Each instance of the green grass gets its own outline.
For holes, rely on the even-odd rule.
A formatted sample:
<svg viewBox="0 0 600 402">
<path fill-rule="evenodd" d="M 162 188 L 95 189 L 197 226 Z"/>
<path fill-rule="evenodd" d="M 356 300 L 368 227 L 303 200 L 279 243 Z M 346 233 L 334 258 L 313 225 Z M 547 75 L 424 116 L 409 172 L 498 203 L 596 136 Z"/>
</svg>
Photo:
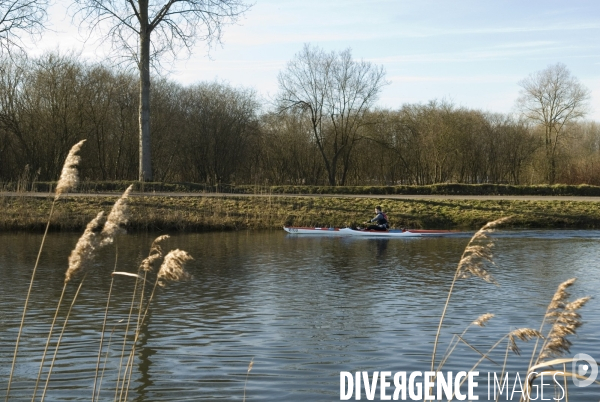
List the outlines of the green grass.
<svg viewBox="0 0 600 402">
<path fill-rule="evenodd" d="M 476 229 L 488 222 L 503 216 L 513 216 L 509 225 L 514 228 L 600 228 L 600 203 L 583 201 L 462 200 L 405 200 L 365 198 L 307 197 L 189 197 L 137 196 L 130 199 L 131 216 L 128 231 L 211 231 L 280 229 L 283 225 L 306 226 L 348 226 L 361 223 L 372 217 L 374 205 L 382 205 L 394 227 L 437 229 Z M 10 197 L 0 197 L 0 207 L 4 211 L 0 216 L 0 230 L 44 231 L 52 198 Z M 100 209 L 108 211 L 118 197 L 66 197 L 57 203 L 50 226 L 53 231 L 81 231 Z"/>
</svg>

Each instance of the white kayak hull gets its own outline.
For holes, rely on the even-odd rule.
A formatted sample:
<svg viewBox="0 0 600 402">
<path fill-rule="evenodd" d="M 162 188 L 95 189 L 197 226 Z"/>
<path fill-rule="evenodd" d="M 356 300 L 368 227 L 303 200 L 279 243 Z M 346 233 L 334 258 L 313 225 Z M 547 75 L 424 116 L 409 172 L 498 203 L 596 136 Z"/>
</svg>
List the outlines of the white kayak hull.
<svg viewBox="0 0 600 402">
<path fill-rule="evenodd" d="M 457 232 L 445 230 L 428 230 L 406 229 L 393 229 L 385 231 L 367 230 L 362 230 L 347 228 L 330 228 L 308 227 L 284 227 L 285 231 L 292 234 L 305 235 L 345 236 L 378 237 L 423 237 L 442 236 L 452 234 L 456 234 Z"/>
</svg>

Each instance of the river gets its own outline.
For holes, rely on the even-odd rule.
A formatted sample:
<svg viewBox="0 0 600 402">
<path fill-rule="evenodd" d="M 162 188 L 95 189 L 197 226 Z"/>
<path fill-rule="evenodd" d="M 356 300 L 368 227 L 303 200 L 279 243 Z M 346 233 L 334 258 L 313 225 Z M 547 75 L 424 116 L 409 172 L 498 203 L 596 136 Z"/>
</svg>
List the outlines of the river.
<svg viewBox="0 0 600 402">
<path fill-rule="evenodd" d="M 137 345 L 128 401 L 242 400 L 253 401 L 340 401 L 340 372 L 411 372 L 429 370 L 435 334 L 456 266 L 471 234 L 449 238 L 384 239 L 305 237 L 276 232 L 176 234 L 162 244 L 166 251 L 177 248 L 188 251 L 195 259 L 186 266 L 194 278 L 158 288 Z M 460 334 L 470 322 L 486 312 L 496 314 L 483 328 L 471 327 L 459 343 L 441 372 L 468 371 L 480 357 L 474 349 L 484 351 L 509 331 L 523 327 L 538 328 L 558 284 L 574 276 L 579 280 L 570 288 L 571 300 L 588 295 L 594 298 L 580 310 L 584 324 L 570 340 L 574 343 L 567 357 L 583 352 L 600 360 L 600 301 L 596 298 L 600 284 L 600 231 L 559 231 L 500 231 L 493 234 L 495 266 L 487 267 L 499 284 L 495 286 L 476 278 L 458 281 L 449 304 L 436 361 L 440 360 L 453 334 Z M 86 268 L 87 274 L 65 330 L 45 399 L 49 401 L 76 401 L 91 400 L 103 319 L 115 261 L 118 271 L 136 272 L 155 235 L 130 234 L 119 237 L 115 244 L 98 251 L 95 261 Z M 10 393 L 12 400 L 30 400 L 48 332 L 62 288 L 68 255 L 77 242 L 77 234 L 53 233 L 46 239 L 30 300 Z M 4 398 L 25 297 L 41 239 L 40 234 L 0 234 L 0 397 Z M 99 400 L 114 400 L 124 332 L 134 284 L 133 278 L 119 276 L 114 281 L 100 369 L 104 367 Z M 487 373 L 501 374 L 506 348 L 505 341 L 479 367 L 477 394 L 487 401 Z M 507 368 L 512 390 L 516 372 L 525 375 L 534 342 L 518 342 L 522 355 L 509 354 Z M 600 385 L 578 388 L 570 385 L 569 398 L 573 401 L 598 401 Z M 61 324 L 78 283 L 69 284 L 59 319 Z M 547 378 L 544 399 L 561 396 L 560 386 Z M 367 400 L 363 387 L 362 400 Z"/>
</svg>

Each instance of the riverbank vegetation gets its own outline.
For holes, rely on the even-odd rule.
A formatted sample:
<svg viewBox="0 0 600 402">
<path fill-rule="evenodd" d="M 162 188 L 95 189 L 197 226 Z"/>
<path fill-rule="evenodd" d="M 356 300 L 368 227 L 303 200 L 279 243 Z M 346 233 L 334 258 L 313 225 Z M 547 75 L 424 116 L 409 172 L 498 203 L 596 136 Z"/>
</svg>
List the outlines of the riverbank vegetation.
<svg viewBox="0 0 600 402">
<path fill-rule="evenodd" d="M 342 122 L 339 114 L 323 115 L 316 132 L 305 109 L 294 107 L 302 103 L 268 105 L 252 89 L 234 87 L 225 83 L 213 82 L 185 86 L 164 78 L 153 79 L 152 113 L 152 161 L 154 181 L 200 183 L 209 186 L 346 186 L 378 188 L 384 186 L 436 185 L 441 183 L 527 185 L 553 184 L 576 185 L 600 185 L 600 124 L 580 119 L 562 124 L 558 135 L 553 128 L 522 116 L 498 114 L 459 107 L 444 101 L 404 105 L 396 109 L 369 108 L 363 110 L 350 131 L 339 131 L 339 136 L 350 135 L 347 146 L 335 142 L 338 125 L 355 116 L 347 115 Z M 33 58 L 0 59 L 0 183 L 55 180 L 71 145 L 84 138 L 88 140 L 82 150 L 81 183 L 114 180 L 133 182 L 138 179 L 139 124 L 138 77 L 123 69 L 87 62 L 74 55 L 52 53 Z M 339 59 L 346 54 L 327 54 L 314 49 L 310 57 Z M 337 167 L 326 167 L 335 160 Z"/>
<path fill-rule="evenodd" d="M 527 402 L 538 399 L 538 391 L 543 395 L 545 385 L 557 394 L 556 384 L 560 388 L 562 395 L 554 399 L 569 401 L 569 378 L 578 387 L 600 383 L 586 377 L 574 369 L 580 355 L 571 358 L 564 356 L 570 352 L 571 342 L 568 337 L 576 335 L 577 329 L 584 323 L 579 312 L 592 298 L 587 296 L 572 300 L 568 290 L 575 283 L 576 278 L 569 279 L 560 284 L 550 302 L 539 326 L 512 329 L 488 347 L 475 346 L 465 335 L 470 327 L 475 326 L 484 327 L 487 322 L 496 315 L 487 313 L 468 323 L 460 335 L 454 334 L 441 358 L 436 361 L 436 355 L 444 322 L 455 286 L 463 279 L 478 278 L 491 284 L 499 285 L 492 274 L 487 269 L 494 265 L 492 250 L 494 244 L 488 235 L 497 228 L 505 225 L 511 218 L 504 217 L 488 223 L 475 233 L 465 248 L 456 269 L 440 319 L 433 347 L 430 372 L 438 376 L 445 382 L 443 367 L 459 344 L 464 344 L 474 351 L 477 359 L 469 370 L 469 375 L 479 369 L 481 364 L 487 359 L 502 369 L 499 382 L 494 384 L 494 397 L 496 397 L 496 385 L 505 383 L 507 395 L 511 386 L 508 381 L 510 375 L 507 364 L 510 350 L 518 356 L 522 353 L 516 341 L 535 341 L 523 381 L 514 381 L 511 397 L 516 392 L 520 393 L 520 401 Z M 422 390 L 433 395 L 437 390 L 437 399 L 441 401 L 443 392 L 449 401 L 459 394 L 459 387 L 441 387 L 438 381 L 436 389 Z M 544 384 L 544 375 L 553 377 L 554 384 L 549 384 Z M 492 356 L 498 361 L 504 361 L 501 365 L 492 360 Z M 500 400 L 504 387 L 496 399 Z M 466 377 L 460 384 L 462 385 L 467 381 Z M 453 382 L 449 376 L 449 383 Z M 488 386 L 488 400 L 490 394 Z"/>
<path fill-rule="evenodd" d="M 308 226 L 349 226 L 360 224 L 371 217 L 374 205 L 381 205 L 388 215 L 393 227 L 473 230 L 500 216 L 513 216 L 507 228 L 600 228 L 600 202 L 571 201 L 473 200 L 449 200 L 413 199 L 409 200 L 348 197 L 277 196 L 265 194 L 254 196 L 189 196 L 179 197 L 134 195 L 129 198 L 130 218 L 126 228 L 130 231 L 192 231 L 281 229 L 283 225 Z M 44 229 L 52 203 L 52 198 L 15 196 L 0 198 L 0 230 L 17 230 L 40 231 Z M 101 210 L 107 210 L 118 198 L 114 197 L 65 197 L 56 203 L 49 230 L 80 231 Z"/>
<path fill-rule="evenodd" d="M 165 286 L 167 282 L 189 279 L 190 275 L 183 269 L 184 263 L 194 259 L 186 252 L 179 249 L 172 250 L 165 255 L 159 243 L 169 236 L 163 235 L 155 239 L 151 246 L 149 255 L 141 263 L 136 273 L 117 271 L 118 261 L 118 252 L 115 253 L 115 262 L 103 320 L 96 366 L 93 384 L 92 401 L 100 399 L 101 386 L 110 352 L 110 342 L 115 334 L 116 325 L 111 332 L 105 345 L 105 337 L 109 316 L 113 314 L 111 307 L 112 286 L 116 275 L 135 279 L 132 289 L 133 295 L 126 321 L 120 358 L 115 358 L 119 365 L 113 370 L 117 372 L 114 400 L 127 401 L 130 388 L 136 349 L 142 330 L 148 323 L 148 314 L 155 295 L 157 286 Z M 32 401 L 36 401 L 36 394 L 41 393 L 41 402 L 45 398 L 68 321 L 92 262 L 101 249 L 114 243 L 117 235 L 122 234 L 129 218 L 128 201 L 131 185 L 112 206 L 106 216 L 103 208 L 86 224 L 84 232 L 69 256 L 63 287 L 48 333 L 35 384 L 32 388 Z M 10 400 L 11 387 L 18 359 L 19 345 L 26 322 L 27 310 L 46 236 L 53 218 L 53 213 L 62 195 L 71 191 L 79 184 L 78 167 L 81 159 L 78 154 L 85 139 L 73 146 L 69 152 L 61 172 L 47 217 L 44 233 L 32 273 L 15 344 L 12 362 L 6 390 L 6 402 Z M 52 332 L 59 327 L 59 312 L 67 310 L 62 301 L 71 297 L 67 289 L 74 278 L 79 283 L 58 335 Z M 136 313 L 135 299 L 139 300 Z M 154 281 L 148 281 L 156 272 Z M 100 364 L 105 355 L 103 368 Z"/>
</svg>

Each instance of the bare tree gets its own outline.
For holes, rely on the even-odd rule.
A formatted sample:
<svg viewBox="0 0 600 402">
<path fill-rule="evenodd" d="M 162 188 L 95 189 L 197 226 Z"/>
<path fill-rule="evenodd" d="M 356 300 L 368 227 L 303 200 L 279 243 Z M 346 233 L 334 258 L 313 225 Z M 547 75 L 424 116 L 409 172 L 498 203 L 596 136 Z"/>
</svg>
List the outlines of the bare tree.
<svg viewBox="0 0 600 402">
<path fill-rule="evenodd" d="M 337 53 L 335 52 L 327 53 L 320 49 L 307 44 L 295 57 L 279 75 L 278 79 L 280 88 L 279 101 L 281 110 L 298 109 L 304 112 L 311 123 L 311 129 L 316 143 L 322 156 L 328 175 L 329 185 L 344 184 L 350 161 L 350 157 L 353 149 L 360 137 L 359 130 L 363 124 L 365 113 L 375 101 L 383 86 L 387 84 L 383 67 L 378 67 L 369 62 L 353 60 L 350 49 Z M 337 170 L 341 164 L 341 173 Z"/>
<path fill-rule="evenodd" d="M 108 38 L 117 50 L 127 50 L 135 57 L 140 75 L 140 93 L 139 116 L 140 135 L 139 142 L 139 181 L 152 181 L 152 172 L 150 151 L 150 62 L 165 52 L 170 52 L 176 57 L 180 49 L 186 50 L 189 55 L 197 39 L 209 42 L 220 42 L 223 28 L 226 24 L 235 22 L 249 7 L 243 0 L 165 0 L 152 3 L 148 0 L 75 0 L 77 7 L 77 13 L 90 29 L 99 31 L 104 37 Z"/>
<path fill-rule="evenodd" d="M 548 181 L 552 185 L 556 178 L 557 152 L 566 132 L 565 127 L 568 123 L 586 115 L 590 93 L 570 72 L 564 64 L 559 63 L 550 66 L 543 70 L 534 73 L 519 83 L 522 88 L 517 102 L 520 109 L 526 118 L 533 122 L 544 127 L 546 159 L 548 164 Z"/>
<path fill-rule="evenodd" d="M 23 45 L 21 39 L 21 34 L 36 36 L 41 34 L 45 27 L 44 25 L 47 18 L 47 12 L 48 0 L 0 0 L 0 49 L 5 50 L 10 53 L 13 48 L 22 49 Z"/>
</svg>

